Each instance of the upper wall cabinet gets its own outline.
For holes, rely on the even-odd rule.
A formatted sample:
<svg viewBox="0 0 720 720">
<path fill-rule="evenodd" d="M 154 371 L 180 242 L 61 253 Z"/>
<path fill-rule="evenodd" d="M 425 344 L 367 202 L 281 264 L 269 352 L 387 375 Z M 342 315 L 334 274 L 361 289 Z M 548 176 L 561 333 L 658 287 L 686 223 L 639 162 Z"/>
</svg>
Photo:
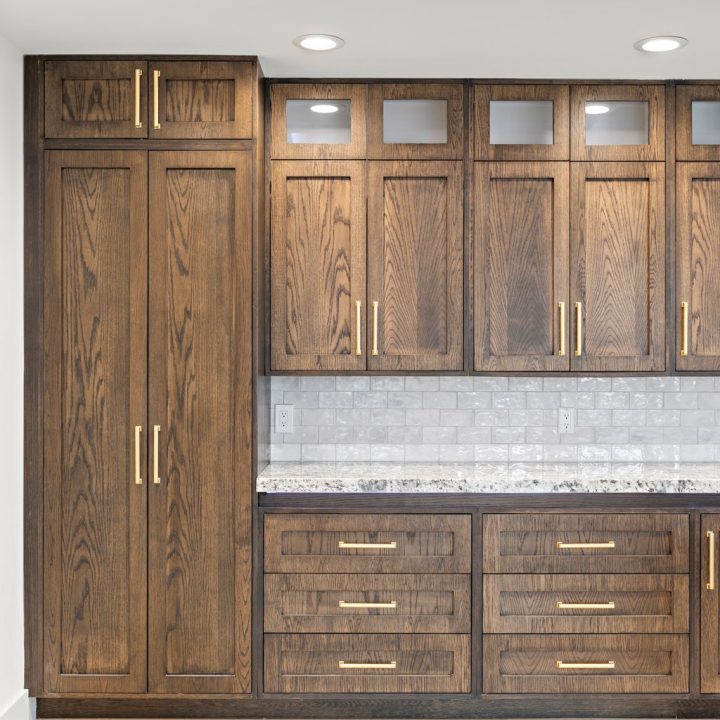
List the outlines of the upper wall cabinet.
<svg viewBox="0 0 720 720">
<path fill-rule="evenodd" d="M 274 84 L 271 89 L 271 156 L 276 159 L 364 159 L 366 155 L 366 124 L 367 86 L 362 84 Z"/>
<path fill-rule="evenodd" d="M 368 91 L 368 156 L 373 159 L 461 159 L 463 155 L 464 121 L 462 84 L 371 84 Z"/>
<path fill-rule="evenodd" d="M 705 161 L 720 161 L 720 85 L 685 85 L 676 87 L 676 156 L 678 160 Z"/>
<path fill-rule="evenodd" d="M 589 86 L 573 86 L 571 94 L 571 159 L 582 161 L 624 160 L 631 161 L 662 161 L 665 156 L 665 118 L 664 87 L 659 85 L 593 85 Z"/>
<path fill-rule="evenodd" d="M 474 90 L 474 158 L 480 160 L 569 160 L 569 125 L 568 120 L 569 90 L 566 85 L 475 85 Z"/>
</svg>

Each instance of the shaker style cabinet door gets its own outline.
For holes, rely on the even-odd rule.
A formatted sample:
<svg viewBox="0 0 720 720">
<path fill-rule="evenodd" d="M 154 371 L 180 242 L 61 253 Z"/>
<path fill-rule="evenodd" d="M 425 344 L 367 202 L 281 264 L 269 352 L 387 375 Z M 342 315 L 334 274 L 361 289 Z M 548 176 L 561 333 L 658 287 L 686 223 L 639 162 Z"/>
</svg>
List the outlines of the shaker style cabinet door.
<svg viewBox="0 0 720 720">
<path fill-rule="evenodd" d="M 571 183 L 571 256 L 572 346 L 571 369 L 581 371 L 637 371 L 656 372 L 665 370 L 665 245 L 664 168 L 663 163 L 573 163 Z"/>
<path fill-rule="evenodd" d="M 497 163 L 475 162 L 475 214 L 473 271 L 474 289 L 475 371 L 569 371 L 568 242 L 568 164 L 559 162 Z"/>
<path fill-rule="evenodd" d="M 365 277 L 366 255 L 365 167 L 363 162 L 341 161 L 287 161 L 272 163 L 271 322 L 271 366 L 273 370 L 366 370 L 365 326 Z"/>
<path fill-rule="evenodd" d="M 252 298 L 252 154 L 248 152 L 150 152 L 150 258 L 149 351 L 149 478 L 149 687 L 152 693 L 246 693 L 250 691 L 251 522 Z"/>
<path fill-rule="evenodd" d="M 369 165 L 368 200 L 368 315 L 367 329 L 368 368 L 372 370 L 463 370 L 463 260 L 462 163 L 433 161 L 397 162 L 371 161 Z"/>
<path fill-rule="evenodd" d="M 679 85 L 675 88 L 676 96 L 676 158 L 680 161 L 720 161 L 720 86 L 715 85 Z"/>
<path fill-rule="evenodd" d="M 112 693 L 143 692 L 146 688 L 146 660 L 147 484 L 145 442 L 147 434 L 146 370 L 147 248 L 147 154 L 133 151 L 49 151 L 45 157 L 45 331 L 44 462 L 44 629 L 45 691 L 67 693 Z"/>
<path fill-rule="evenodd" d="M 701 595 L 700 666 L 700 692 L 705 693 L 720 694 L 720 591 L 718 583 L 718 556 L 720 537 L 720 514 L 708 514 L 702 516 L 701 529 L 700 591 Z"/>
</svg>

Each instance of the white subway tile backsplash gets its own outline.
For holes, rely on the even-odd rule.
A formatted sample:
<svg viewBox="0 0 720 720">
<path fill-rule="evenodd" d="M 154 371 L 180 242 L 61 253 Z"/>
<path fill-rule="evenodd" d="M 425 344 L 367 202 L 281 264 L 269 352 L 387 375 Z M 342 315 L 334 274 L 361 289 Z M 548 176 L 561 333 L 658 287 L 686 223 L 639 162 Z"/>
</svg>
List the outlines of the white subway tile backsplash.
<svg viewBox="0 0 720 720">
<path fill-rule="evenodd" d="M 457 392 L 441 391 L 432 391 L 428 392 L 423 392 L 423 408 L 448 408 L 452 409 L 457 407 Z"/>
<path fill-rule="evenodd" d="M 389 408 L 422 408 L 422 392 L 418 391 L 392 391 L 388 393 L 387 404 Z"/>
</svg>

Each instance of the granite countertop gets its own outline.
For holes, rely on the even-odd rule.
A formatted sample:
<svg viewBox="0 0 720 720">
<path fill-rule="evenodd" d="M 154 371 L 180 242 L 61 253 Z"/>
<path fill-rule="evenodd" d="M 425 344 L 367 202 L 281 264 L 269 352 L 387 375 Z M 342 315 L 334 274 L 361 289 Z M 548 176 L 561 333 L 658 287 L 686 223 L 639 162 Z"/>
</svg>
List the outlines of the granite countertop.
<svg viewBox="0 0 720 720">
<path fill-rule="evenodd" d="M 266 493 L 504 493 L 510 494 L 575 492 L 589 493 L 720 493 L 720 463 L 450 463 L 332 462 L 316 463 L 274 462 L 266 466 L 257 478 L 256 491 Z"/>
</svg>

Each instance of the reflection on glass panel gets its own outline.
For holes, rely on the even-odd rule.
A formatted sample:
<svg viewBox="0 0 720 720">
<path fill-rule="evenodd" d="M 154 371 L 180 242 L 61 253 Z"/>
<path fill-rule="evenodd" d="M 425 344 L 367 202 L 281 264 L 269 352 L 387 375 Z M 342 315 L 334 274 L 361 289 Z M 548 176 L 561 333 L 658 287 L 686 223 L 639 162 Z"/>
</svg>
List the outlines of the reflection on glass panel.
<svg viewBox="0 0 720 720">
<path fill-rule="evenodd" d="M 490 101 L 490 144 L 495 145 L 526 145 L 537 144 L 550 145 L 554 143 L 553 130 L 553 101 L 520 101 L 512 100 L 510 101 Z"/>
<path fill-rule="evenodd" d="M 421 144 L 447 144 L 447 100 L 413 99 L 406 100 L 383 100 L 383 142 L 387 144 L 398 143 Z"/>
<path fill-rule="evenodd" d="M 585 145 L 648 145 L 649 107 L 646 101 L 601 101 L 585 102 Z"/>
<path fill-rule="evenodd" d="M 720 102 L 716 101 L 692 101 L 691 105 L 692 119 L 692 144 L 697 145 L 720 145 Z"/>
<path fill-rule="evenodd" d="M 349 144 L 351 139 L 350 100 L 310 99 L 312 100 L 287 100 L 286 108 L 287 143 L 326 144 Z"/>
</svg>

